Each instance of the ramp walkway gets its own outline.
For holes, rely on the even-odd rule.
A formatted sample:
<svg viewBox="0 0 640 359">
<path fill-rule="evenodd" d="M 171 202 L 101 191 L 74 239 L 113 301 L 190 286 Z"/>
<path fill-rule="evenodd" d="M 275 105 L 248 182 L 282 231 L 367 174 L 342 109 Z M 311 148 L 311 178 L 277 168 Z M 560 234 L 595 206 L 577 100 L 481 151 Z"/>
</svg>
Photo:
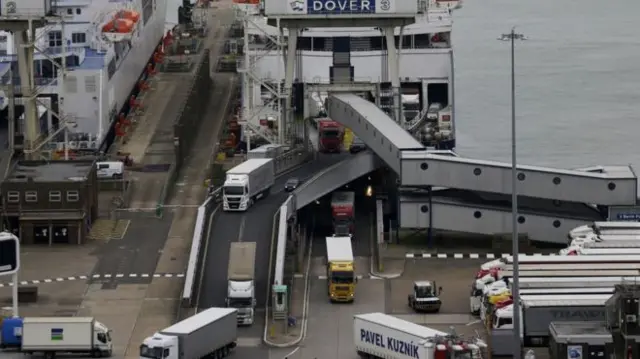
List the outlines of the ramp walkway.
<svg viewBox="0 0 640 359">
<path fill-rule="evenodd" d="M 430 199 L 427 194 L 405 194 L 400 197 L 400 208 L 399 219 L 401 228 L 430 228 L 449 231 L 491 235 L 511 233 L 511 218 L 512 213 L 508 195 L 502 195 L 448 189 L 434 192 Z M 518 228 L 520 233 L 527 234 L 529 239 L 550 243 L 567 244 L 567 233 L 572 229 L 585 223 L 604 220 L 603 214 L 590 206 L 577 203 L 565 203 L 560 207 L 556 207 L 551 201 L 522 197 L 519 202 Z"/>
<path fill-rule="evenodd" d="M 402 186 L 438 186 L 476 191 L 506 194 L 511 194 L 511 164 L 439 155 L 426 150 L 422 145 L 373 103 L 353 94 L 334 94 L 329 97 L 328 104 L 329 116 L 334 120 L 348 127 L 400 177 Z M 563 201 L 604 205 L 636 205 L 637 196 L 637 177 L 630 166 L 600 166 L 601 172 L 588 172 L 576 170 L 567 170 L 523 165 L 518 167 L 518 193 L 523 196 Z"/>
</svg>

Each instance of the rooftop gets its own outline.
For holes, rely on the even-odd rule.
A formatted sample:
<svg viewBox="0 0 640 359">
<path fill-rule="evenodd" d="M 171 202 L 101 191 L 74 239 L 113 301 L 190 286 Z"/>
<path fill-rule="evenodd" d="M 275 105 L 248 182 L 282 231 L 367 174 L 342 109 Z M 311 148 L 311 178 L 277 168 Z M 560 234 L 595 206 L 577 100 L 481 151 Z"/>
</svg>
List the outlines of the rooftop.
<svg viewBox="0 0 640 359">
<path fill-rule="evenodd" d="M 44 183 L 53 182 L 70 182 L 85 181 L 91 172 L 94 165 L 95 161 L 91 160 L 74 160 L 72 161 L 19 161 L 14 164 L 5 178 L 5 182 L 27 182 L 31 181 Z"/>
</svg>

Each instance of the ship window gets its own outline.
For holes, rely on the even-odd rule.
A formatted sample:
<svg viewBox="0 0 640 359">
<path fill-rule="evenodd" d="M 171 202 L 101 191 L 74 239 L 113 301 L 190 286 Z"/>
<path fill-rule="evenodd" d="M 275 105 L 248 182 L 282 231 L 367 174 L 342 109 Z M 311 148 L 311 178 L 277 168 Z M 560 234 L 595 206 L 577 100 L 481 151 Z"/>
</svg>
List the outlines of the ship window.
<svg viewBox="0 0 640 359">
<path fill-rule="evenodd" d="M 370 43 L 370 47 L 372 51 L 379 50 L 383 50 L 383 37 L 379 36 L 374 36 L 369 38 Z"/>
<path fill-rule="evenodd" d="M 52 47 L 58 47 L 62 46 L 62 32 L 60 31 L 51 31 L 49 32 L 48 33 L 48 38 L 49 46 Z"/>
<path fill-rule="evenodd" d="M 300 50 L 304 50 L 308 51 L 312 50 L 311 44 L 312 42 L 310 37 L 299 37 L 298 40 L 297 49 Z"/>
<path fill-rule="evenodd" d="M 153 0 L 143 0 L 142 3 L 142 7 L 143 23 L 145 26 L 153 13 Z"/>
<path fill-rule="evenodd" d="M 85 43 L 86 41 L 86 34 L 84 33 L 72 33 L 72 43 Z"/>
<path fill-rule="evenodd" d="M 111 80 L 116 71 L 116 61 L 115 57 L 113 58 L 112 58 L 108 65 L 108 80 Z"/>
<path fill-rule="evenodd" d="M 415 35 L 414 36 L 414 48 L 419 49 L 429 48 L 429 42 L 430 44 L 429 38 L 429 34 L 417 34 Z"/>
<path fill-rule="evenodd" d="M 325 43 L 326 38 L 320 37 L 314 37 L 312 40 L 312 50 L 315 51 L 325 51 Z"/>
</svg>

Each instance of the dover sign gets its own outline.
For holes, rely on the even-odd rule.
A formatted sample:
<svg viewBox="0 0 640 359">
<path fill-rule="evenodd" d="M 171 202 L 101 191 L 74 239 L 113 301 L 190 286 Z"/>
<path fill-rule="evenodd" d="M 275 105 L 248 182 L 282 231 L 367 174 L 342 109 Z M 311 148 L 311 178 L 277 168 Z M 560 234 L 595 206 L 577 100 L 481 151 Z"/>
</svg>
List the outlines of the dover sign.
<svg viewBox="0 0 640 359">
<path fill-rule="evenodd" d="M 297 0 L 290 3 L 292 12 L 297 13 L 305 13 L 311 15 L 323 15 L 346 14 L 364 14 L 387 13 L 392 12 L 392 0 L 306 0 L 305 7 L 302 0 Z"/>
</svg>

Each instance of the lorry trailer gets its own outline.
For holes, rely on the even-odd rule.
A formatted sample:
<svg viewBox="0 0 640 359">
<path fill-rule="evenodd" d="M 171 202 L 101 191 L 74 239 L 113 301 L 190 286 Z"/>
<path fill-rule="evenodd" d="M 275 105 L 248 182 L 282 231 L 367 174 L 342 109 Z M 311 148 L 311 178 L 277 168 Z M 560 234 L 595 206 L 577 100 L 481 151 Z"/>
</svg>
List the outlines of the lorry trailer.
<svg viewBox="0 0 640 359">
<path fill-rule="evenodd" d="M 152 336 L 145 339 L 140 346 L 140 358 L 159 359 L 198 359 L 206 357 L 224 358 L 236 347 L 237 337 L 237 309 L 231 308 L 219 308 L 213 307 L 200 312 L 156 333 Z"/>
<path fill-rule="evenodd" d="M 519 285 L 521 289 L 533 289 L 556 288 L 568 288 L 611 287 L 615 286 L 616 284 L 629 283 L 636 283 L 640 284 L 640 276 L 630 277 L 615 276 L 611 277 L 529 277 L 519 278 Z"/>
<path fill-rule="evenodd" d="M 605 303 L 612 296 L 609 294 L 592 294 L 588 295 L 529 295 L 521 297 L 522 324 L 521 329 L 521 335 L 525 346 L 544 346 L 548 345 L 549 326 L 552 322 L 583 321 L 587 322 L 592 321 L 605 321 Z M 495 309 L 491 318 L 491 327 L 492 347 L 499 347 L 502 343 L 513 341 L 513 305 L 508 305 L 501 308 Z"/>
<path fill-rule="evenodd" d="M 250 159 L 227 171 L 225 181 L 223 185 L 223 211 L 245 211 L 249 209 L 256 200 L 267 195 L 275 181 L 275 168 L 273 159 Z"/>
<path fill-rule="evenodd" d="M 479 340 L 472 342 L 467 342 L 443 332 L 400 319 L 383 313 L 354 314 L 354 341 L 357 353 L 362 357 L 391 359 L 440 358 L 463 358 L 472 359 L 481 358 L 480 349 L 486 348 L 486 344 Z"/>
<path fill-rule="evenodd" d="M 557 270 L 553 271 L 549 270 L 543 270 L 521 271 L 519 273 L 519 277 L 547 277 L 551 278 L 556 277 L 610 277 L 614 276 L 627 277 L 631 277 L 640 276 L 640 270 L 635 269 L 609 270 L 577 270 Z M 509 278 L 513 277 L 513 271 L 500 271 L 501 278 L 505 277 Z"/>
<path fill-rule="evenodd" d="M 228 307 L 236 308 L 238 311 L 237 317 L 238 325 L 252 325 L 254 320 L 254 312 L 256 303 L 255 294 L 255 266 L 256 242 L 232 242 L 230 245 L 228 271 L 228 287 L 226 303 Z"/>
<path fill-rule="evenodd" d="M 597 358 L 615 358 L 615 353 L 613 339 L 612 335 L 607 328 L 606 323 L 602 322 L 552 322 L 549 328 L 549 353 L 551 359 L 556 359 L 579 358 L 581 353 L 597 353 Z"/>
<path fill-rule="evenodd" d="M 113 345 L 109 329 L 103 324 L 90 317 L 26 317 L 13 323 L 12 332 L 5 332 L 3 324 L 3 344 L 6 340 L 5 335 L 15 334 L 21 331 L 22 335 L 14 341 L 14 346 L 19 346 L 20 351 L 27 354 L 42 353 L 46 357 L 52 358 L 59 353 L 68 353 L 87 354 L 96 357 L 101 356 L 108 357 L 112 355 Z"/>
</svg>

